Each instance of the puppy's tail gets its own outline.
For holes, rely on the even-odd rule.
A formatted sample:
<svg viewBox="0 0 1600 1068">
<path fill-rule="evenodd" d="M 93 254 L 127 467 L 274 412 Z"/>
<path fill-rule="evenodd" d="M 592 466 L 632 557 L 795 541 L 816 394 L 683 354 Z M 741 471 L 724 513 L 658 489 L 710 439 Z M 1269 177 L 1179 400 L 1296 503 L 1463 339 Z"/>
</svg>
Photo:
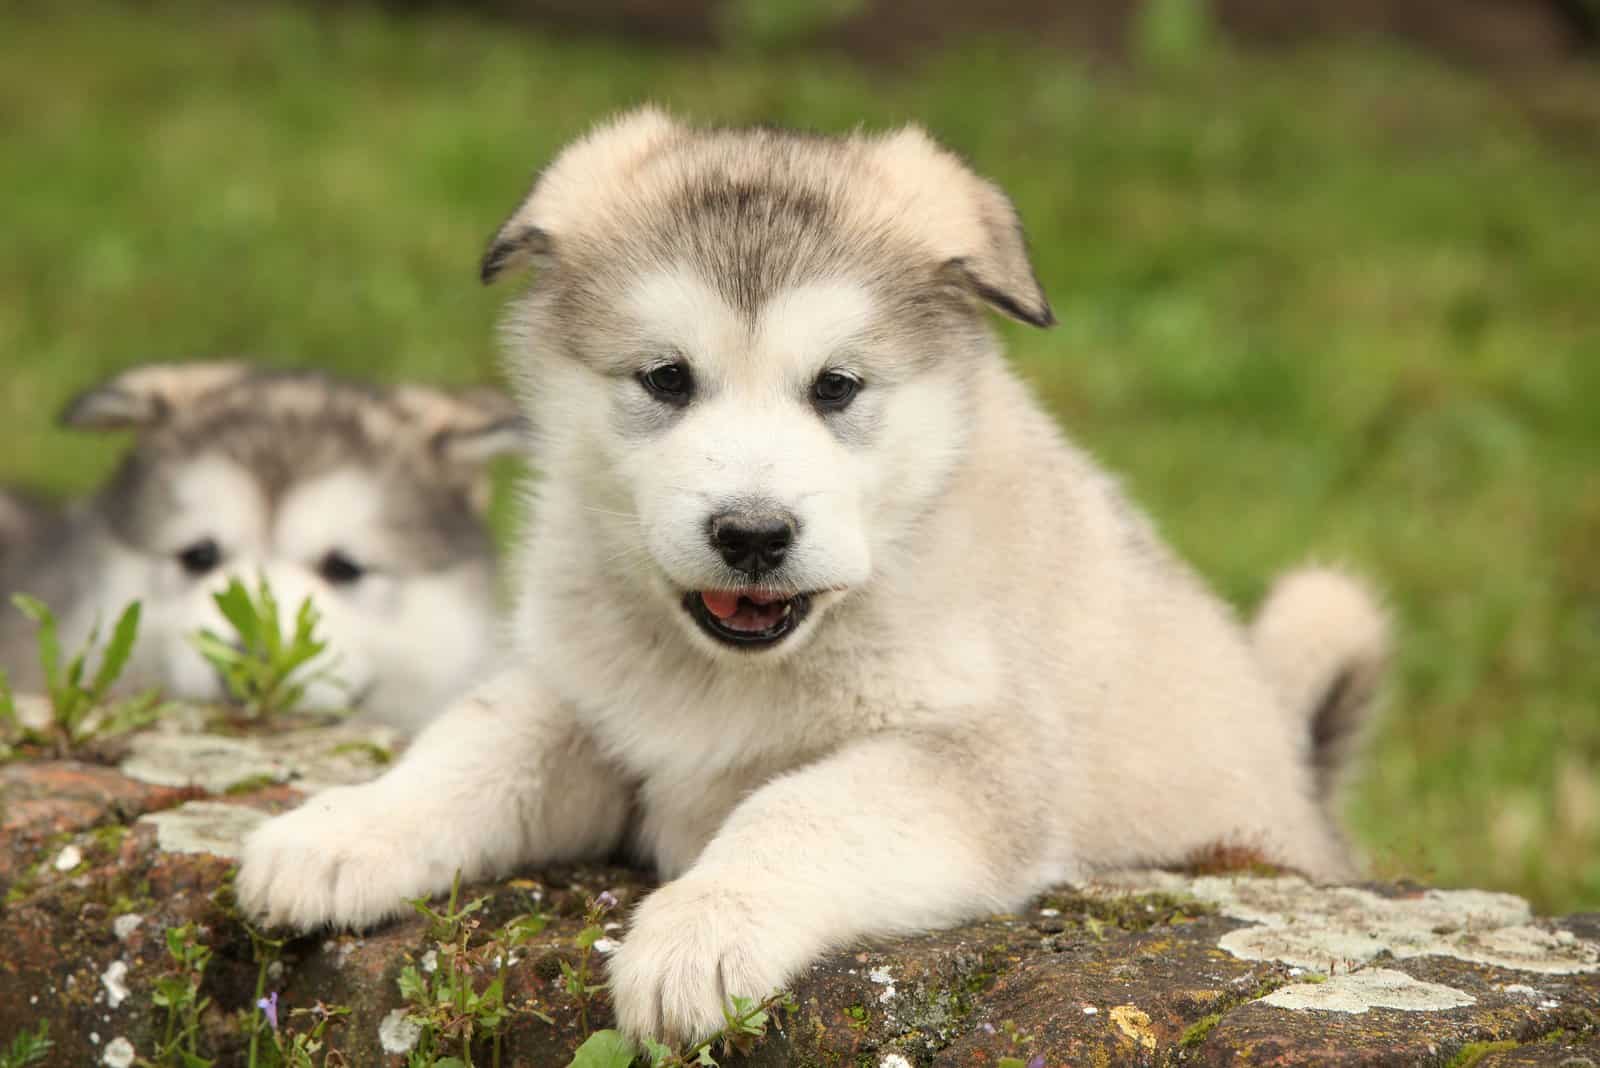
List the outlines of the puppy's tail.
<svg viewBox="0 0 1600 1068">
<path fill-rule="evenodd" d="M 1288 572 L 1275 582 L 1251 625 L 1251 639 L 1258 657 L 1292 714 L 1306 723 L 1308 754 L 1320 797 L 1331 798 L 1363 737 L 1374 707 L 1389 653 L 1389 626 L 1387 616 L 1375 594 L 1361 580 L 1329 567 L 1307 567 Z"/>
</svg>

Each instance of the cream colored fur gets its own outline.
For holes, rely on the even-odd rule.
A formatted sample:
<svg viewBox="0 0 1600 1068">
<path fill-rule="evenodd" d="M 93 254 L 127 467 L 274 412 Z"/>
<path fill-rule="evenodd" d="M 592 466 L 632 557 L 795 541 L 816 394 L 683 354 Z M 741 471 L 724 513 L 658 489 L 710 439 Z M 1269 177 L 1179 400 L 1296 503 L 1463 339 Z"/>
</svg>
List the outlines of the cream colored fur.
<svg viewBox="0 0 1600 1068">
<path fill-rule="evenodd" d="M 554 163 L 490 249 L 485 276 L 531 261 L 546 272 L 513 314 L 510 357 L 541 440 L 511 655 L 500 674 L 433 724 L 394 770 L 373 784 L 320 794 L 251 838 L 237 884 L 242 903 L 260 916 L 292 927 L 367 926 L 404 911 L 406 898 L 446 889 L 458 869 L 468 880 L 630 844 L 668 880 L 638 908 L 609 968 L 616 1012 L 626 1032 L 681 1040 L 717 1029 L 728 997 L 767 995 L 826 951 L 868 936 L 920 931 L 1018 905 L 1051 884 L 1112 868 L 1173 863 L 1218 840 L 1242 840 L 1319 879 L 1355 874 L 1314 776 L 1305 704 L 1322 672 L 1298 666 L 1306 633 L 1326 666 L 1362 652 L 1372 634 L 1359 610 L 1264 630 L 1258 651 L 1221 602 L 1173 558 L 1109 477 L 1068 441 L 1008 369 L 980 320 L 980 299 L 1035 323 L 1050 320 L 1008 202 L 918 131 L 826 141 L 765 132 L 697 130 L 649 110 L 600 128 Z M 703 541 L 708 509 L 753 495 L 779 502 L 799 518 L 793 558 L 773 587 L 816 591 L 810 617 L 775 649 L 751 653 L 716 645 L 683 610 L 684 592 L 715 587 L 725 572 Z M 770 247 L 826 227 L 835 242 L 753 295 L 740 285 L 766 264 L 748 226 Z M 662 358 L 692 365 L 700 391 L 682 411 L 657 409 L 634 376 Z M 812 376 L 833 367 L 861 378 L 860 397 L 842 414 L 820 415 L 804 401 Z M 750 264 L 662 252 L 682 230 L 702 249 L 747 249 Z M 1365 604 L 1356 588 L 1327 575 L 1329 603 Z M 765 222 L 718 225 L 750 203 L 767 204 Z"/>
</svg>

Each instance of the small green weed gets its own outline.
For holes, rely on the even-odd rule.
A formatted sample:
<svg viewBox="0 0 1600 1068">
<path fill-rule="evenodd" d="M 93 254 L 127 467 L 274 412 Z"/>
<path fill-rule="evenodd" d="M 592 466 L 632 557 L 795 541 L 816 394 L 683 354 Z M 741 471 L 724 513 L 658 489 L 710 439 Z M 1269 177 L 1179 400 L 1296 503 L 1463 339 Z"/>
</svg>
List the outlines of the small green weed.
<svg viewBox="0 0 1600 1068">
<path fill-rule="evenodd" d="M 59 755 L 67 755 L 90 741 L 113 737 L 147 726 L 165 711 L 157 692 L 151 691 L 125 701 L 109 702 L 111 690 L 128 662 L 137 639 L 140 620 L 140 603 L 130 603 L 119 616 L 92 675 L 87 664 L 99 645 L 100 628 L 97 622 L 83 645 L 64 665 L 58 622 L 49 607 L 36 598 L 23 594 L 13 595 L 14 606 L 38 626 L 37 645 L 51 709 L 50 723 L 43 729 L 22 726 L 8 682 L 0 674 L 0 730 L 24 745 L 44 747 Z M 11 744 L 0 742 L 0 760 L 15 754 Z"/>
<path fill-rule="evenodd" d="M 435 909 L 425 900 L 412 901 L 413 907 L 429 922 L 429 936 L 435 943 L 432 970 L 411 963 L 400 973 L 399 988 L 409 1007 L 407 1016 L 422 1029 L 407 1061 L 408 1068 L 473 1068 L 473 1043 L 490 1042 L 492 1065 L 500 1065 L 502 1036 L 509 1019 L 519 1011 L 550 1020 L 531 1006 L 513 1007 L 505 997 L 506 972 L 515 950 L 541 933 L 547 922 L 541 914 L 531 913 L 513 919 L 477 945 L 471 944 L 481 922 L 475 917 L 487 900 L 482 897 L 460 905 L 460 878 L 458 873 L 443 911 Z M 480 990 L 477 976 L 493 975 Z M 445 1055 L 446 1048 L 454 1049 L 458 1055 Z"/>
<path fill-rule="evenodd" d="M 1024 1048 L 1034 1043 L 1034 1036 L 1021 1032 L 1013 1021 L 1008 1019 L 1001 1022 L 1000 1029 L 1007 1038 L 1013 1049 Z M 1045 1068 L 1045 1061 L 1042 1054 L 1035 1054 L 1026 1060 L 1017 1056 L 1002 1056 L 996 1063 L 996 1068 Z"/>
<path fill-rule="evenodd" d="M 259 577 L 254 594 L 236 577 L 213 599 L 235 633 L 231 639 L 206 628 L 190 638 L 196 649 L 220 672 L 233 698 L 239 702 L 248 718 L 257 719 L 292 711 L 302 702 L 308 685 L 319 673 L 303 677 L 302 669 L 326 650 L 326 642 L 316 636 L 320 615 L 309 597 L 302 601 L 296 613 L 292 633 L 285 639 L 278 602 L 264 577 Z"/>
<path fill-rule="evenodd" d="M 280 1026 L 277 993 L 258 1000 L 259 1019 L 269 1039 L 268 1044 L 257 1045 L 253 1042 L 249 1068 L 344 1068 L 350 1063 L 339 1050 L 325 1050 L 325 1033 L 330 1026 L 348 1016 L 351 1010 L 344 1006 L 328 1006 L 319 1001 L 310 1008 L 296 1008 L 290 1011 Z M 303 1031 L 296 1023 L 309 1023 L 309 1029 Z"/>
<path fill-rule="evenodd" d="M 24 1030 L 15 1036 L 7 1047 L 0 1049 L 0 1068 L 26 1068 L 26 1066 L 42 1063 L 55 1044 L 48 1036 L 48 1021 L 42 1021 L 36 1031 Z"/>
<path fill-rule="evenodd" d="M 594 994 L 604 989 L 604 983 L 590 982 L 595 944 L 604 937 L 603 917 L 616 905 L 616 899 L 608 892 L 603 892 L 588 904 L 585 917 L 585 925 L 575 937 L 578 956 L 576 965 L 563 959 L 560 963 L 566 990 L 578 1003 L 580 1016 L 580 1028 L 586 1034 L 590 1033 L 589 1018 L 589 1005 Z"/>
<path fill-rule="evenodd" d="M 778 992 L 761 1001 L 735 996 L 724 1010 L 725 1025 L 717 1034 L 679 1051 L 648 1039 L 644 1041 L 643 1062 L 651 1068 L 716 1068 L 720 1063 L 714 1050 L 747 1054 L 766 1033 L 774 1010 L 781 1008 L 792 1011 L 797 1007 L 788 992 Z M 619 1031 L 605 1029 L 591 1034 L 575 1053 L 567 1068 L 629 1068 L 642 1054 Z"/>
<path fill-rule="evenodd" d="M 1446 1068 L 1472 1068 L 1492 1053 L 1508 1051 L 1519 1047 L 1520 1043 L 1514 1040 L 1467 1043 L 1447 1063 Z"/>
<path fill-rule="evenodd" d="M 208 1068 L 213 1062 L 199 1054 L 200 1017 L 211 1001 L 200 994 L 200 987 L 212 953 L 211 949 L 199 941 L 195 924 L 166 928 L 165 940 L 170 962 L 169 971 L 156 980 L 152 1001 L 156 1006 L 166 1009 L 166 1023 L 163 1037 L 152 1059 L 139 1061 L 141 1068 Z"/>
<path fill-rule="evenodd" d="M 1179 1044 L 1181 1048 L 1187 1049 L 1200 1045 L 1220 1021 L 1221 1013 L 1212 1013 L 1201 1018 L 1183 1032 Z"/>
<path fill-rule="evenodd" d="M 251 929 L 252 942 L 257 946 L 258 975 L 257 998 L 249 1013 L 250 1042 L 246 1068 L 346 1068 L 348 1061 L 340 1051 L 324 1049 L 327 1028 L 351 1014 L 347 1006 L 329 1006 L 320 1001 L 308 1008 L 294 1008 L 281 1018 L 278 993 L 263 994 L 268 967 L 277 955 L 281 942 L 261 938 Z M 266 953 L 260 950 L 264 942 L 271 947 Z M 296 1025 L 309 1023 L 308 1030 Z"/>
</svg>

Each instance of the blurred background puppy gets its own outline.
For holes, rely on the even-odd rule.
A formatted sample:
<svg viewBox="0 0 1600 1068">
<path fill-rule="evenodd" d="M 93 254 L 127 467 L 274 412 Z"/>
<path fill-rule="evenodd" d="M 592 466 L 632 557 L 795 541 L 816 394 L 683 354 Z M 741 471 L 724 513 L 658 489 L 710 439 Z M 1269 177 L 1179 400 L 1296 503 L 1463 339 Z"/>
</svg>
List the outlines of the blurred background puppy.
<svg viewBox="0 0 1600 1068">
<path fill-rule="evenodd" d="M 86 502 L 58 511 L 19 495 L 0 495 L 0 591 L 30 593 L 54 609 L 69 650 L 135 600 L 142 604 L 142 629 L 126 678 L 134 686 L 160 686 L 172 695 L 201 700 L 227 697 L 222 678 L 191 641 L 203 629 L 229 634 L 213 596 L 236 577 L 252 588 L 264 578 L 287 617 L 311 597 L 329 648 L 313 664 L 307 704 L 320 707 L 351 707 L 404 728 L 415 728 L 470 679 L 495 640 L 494 548 L 484 517 L 489 497 L 488 462 L 518 449 L 522 425 L 507 401 L 490 390 L 453 393 L 411 385 L 383 389 L 307 372 L 266 371 L 238 361 L 138 366 L 77 397 L 61 416 L 65 426 L 87 431 L 133 431 L 134 444 L 108 482 Z M 0 613 L 0 664 L 20 691 L 40 686 L 32 624 L 8 602 Z"/>
</svg>

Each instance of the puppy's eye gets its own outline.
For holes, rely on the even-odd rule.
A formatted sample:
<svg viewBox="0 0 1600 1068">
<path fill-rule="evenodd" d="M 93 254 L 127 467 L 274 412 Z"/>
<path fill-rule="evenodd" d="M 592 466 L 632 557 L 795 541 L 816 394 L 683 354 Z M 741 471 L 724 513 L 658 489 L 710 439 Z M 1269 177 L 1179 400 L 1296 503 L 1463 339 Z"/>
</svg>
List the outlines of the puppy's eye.
<svg viewBox="0 0 1600 1068">
<path fill-rule="evenodd" d="M 667 403 L 681 406 L 687 404 L 693 393 L 693 379 L 687 364 L 678 362 L 662 365 L 640 373 L 639 380 L 645 389 L 655 397 Z"/>
<path fill-rule="evenodd" d="M 200 576 L 208 573 L 218 566 L 221 560 L 221 551 L 214 539 L 206 538 L 187 546 L 177 554 L 177 560 L 187 573 L 193 576 Z"/>
<path fill-rule="evenodd" d="M 333 550 L 324 556 L 319 565 L 318 570 L 323 579 L 334 585 L 347 585 L 357 583 L 365 574 L 367 569 L 341 550 Z"/>
<path fill-rule="evenodd" d="M 859 391 L 861 384 L 859 380 L 848 374 L 836 371 L 827 371 L 818 376 L 812 387 L 811 394 L 813 404 L 819 411 L 828 412 L 842 410 L 851 403 Z"/>
</svg>

